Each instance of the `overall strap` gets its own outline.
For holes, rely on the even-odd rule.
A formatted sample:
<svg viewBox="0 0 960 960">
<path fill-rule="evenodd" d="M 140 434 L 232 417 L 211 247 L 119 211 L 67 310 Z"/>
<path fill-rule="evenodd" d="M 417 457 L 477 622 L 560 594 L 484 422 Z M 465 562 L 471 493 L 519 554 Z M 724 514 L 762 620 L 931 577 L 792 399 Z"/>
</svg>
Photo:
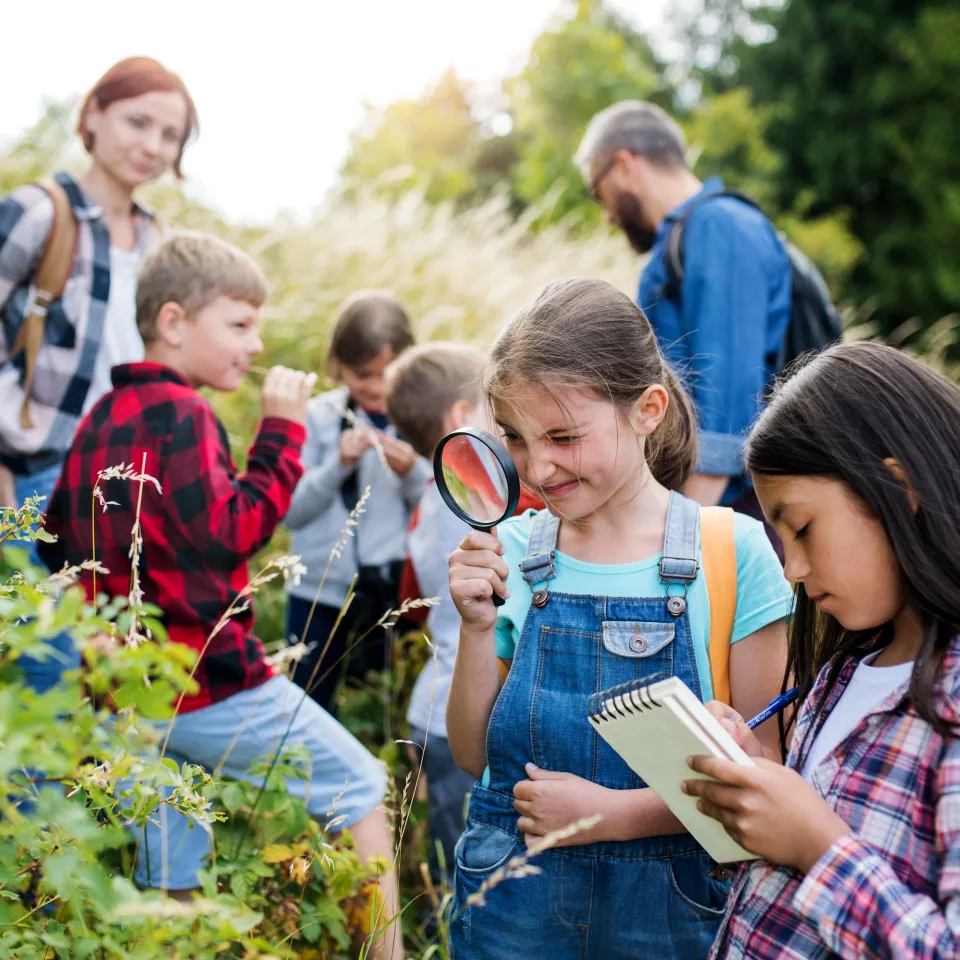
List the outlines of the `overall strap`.
<svg viewBox="0 0 960 960">
<path fill-rule="evenodd" d="M 536 608 L 542 608 L 548 603 L 549 593 L 545 587 L 546 583 L 556 575 L 555 553 L 558 540 L 560 520 L 545 509 L 541 509 L 534 518 L 526 555 L 520 563 L 520 568 L 523 578 L 533 592 L 532 603 Z M 509 672 L 511 661 L 499 657 L 498 666 L 500 686 L 504 685 Z M 545 584 L 540 589 L 535 589 L 536 584 Z"/>
<path fill-rule="evenodd" d="M 672 491 L 667 514 L 663 556 L 659 564 L 661 581 L 667 585 L 667 609 L 671 616 L 678 617 L 686 611 L 686 595 L 689 584 L 695 580 L 699 571 L 697 556 L 697 532 L 699 520 L 699 504 Z M 683 593 L 670 592 L 673 587 L 680 587 Z"/>
<path fill-rule="evenodd" d="M 358 464 L 345 477 L 341 486 L 341 498 L 348 512 L 352 512 L 359 500 L 360 492 L 359 487 Z M 357 405 L 353 397 L 348 394 L 346 403 L 341 414 L 338 433 L 338 444 L 340 435 L 354 426 Z"/>
<path fill-rule="evenodd" d="M 523 578 L 532 589 L 539 583 L 545 583 L 556 575 L 555 551 L 558 539 L 560 520 L 546 509 L 542 509 L 535 515 L 526 555 L 519 565 Z M 534 595 L 536 601 L 542 592 L 546 597 L 546 591 L 536 591 Z"/>
</svg>

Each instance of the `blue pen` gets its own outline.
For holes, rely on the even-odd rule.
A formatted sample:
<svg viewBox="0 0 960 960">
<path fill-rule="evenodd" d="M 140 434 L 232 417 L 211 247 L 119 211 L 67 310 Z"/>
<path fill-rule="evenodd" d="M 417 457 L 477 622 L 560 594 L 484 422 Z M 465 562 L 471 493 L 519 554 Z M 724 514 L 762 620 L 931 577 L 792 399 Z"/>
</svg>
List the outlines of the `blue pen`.
<svg viewBox="0 0 960 960">
<path fill-rule="evenodd" d="M 772 700 L 766 708 L 747 722 L 748 728 L 753 729 L 784 709 L 792 703 L 798 698 L 800 692 L 799 687 L 794 687 L 783 694 L 778 696 Z"/>
</svg>

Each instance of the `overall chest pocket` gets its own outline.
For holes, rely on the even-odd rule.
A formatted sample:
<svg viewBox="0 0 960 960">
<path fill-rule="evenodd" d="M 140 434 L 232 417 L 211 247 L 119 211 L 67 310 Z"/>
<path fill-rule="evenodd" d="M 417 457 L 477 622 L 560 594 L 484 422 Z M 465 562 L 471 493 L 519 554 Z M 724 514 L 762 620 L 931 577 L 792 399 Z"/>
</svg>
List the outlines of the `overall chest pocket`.
<svg viewBox="0 0 960 960">
<path fill-rule="evenodd" d="M 602 639 L 605 655 L 603 660 L 601 689 L 660 673 L 670 676 L 674 674 L 674 643 L 676 626 L 673 622 L 622 620 L 624 621 L 602 621 Z"/>
<path fill-rule="evenodd" d="M 675 635 L 675 624 L 667 622 L 627 621 L 603 621 L 602 626 L 603 645 L 607 651 L 621 657 L 644 659 L 653 658 L 670 653 Z"/>
</svg>

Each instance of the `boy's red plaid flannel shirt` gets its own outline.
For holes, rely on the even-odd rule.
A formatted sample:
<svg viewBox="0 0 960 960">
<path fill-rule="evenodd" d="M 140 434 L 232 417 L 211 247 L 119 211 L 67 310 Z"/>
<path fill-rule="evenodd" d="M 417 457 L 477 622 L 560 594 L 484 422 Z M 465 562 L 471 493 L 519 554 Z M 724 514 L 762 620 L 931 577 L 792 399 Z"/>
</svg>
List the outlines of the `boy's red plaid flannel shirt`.
<svg viewBox="0 0 960 960">
<path fill-rule="evenodd" d="M 139 574 L 146 601 L 162 607 L 170 639 L 200 651 L 232 601 L 249 582 L 247 560 L 270 539 L 285 513 L 302 470 L 299 453 L 306 433 L 301 425 L 277 417 L 263 420 L 248 456 L 247 473 L 238 476 L 231 458 L 226 433 L 207 401 L 176 372 L 158 364 L 138 363 L 113 369 L 114 389 L 93 408 L 78 430 L 47 513 L 46 528 L 59 542 L 43 545 L 41 556 L 53 570 L 94 557 L 91 520 L 95 527 L 96 557 L 111 573 L 98 577 L 97 588 L 113 596 L 129 594 L 131 567 L 129 552 L 140 484 L 133 481 L 112 479 L 99 483 L 106 500 L 117 503 L 105 509 L 92 502 L 99 472 L 122 463 L 141 471 L 146 454 L 145 473 L 159 480 L 162 494 L 149 482 L 143 484 L 140 515 L 143 543 Z M 208 645 L 195 676 L 201 690 L 184 698 L 181 712 L 199 709 L 266 682 L 273 672 L 255 633 L 252 609 L 231 616 Z M 82 582 L 92 596 L 92 579 L 88 574 Z"/>
</svg>

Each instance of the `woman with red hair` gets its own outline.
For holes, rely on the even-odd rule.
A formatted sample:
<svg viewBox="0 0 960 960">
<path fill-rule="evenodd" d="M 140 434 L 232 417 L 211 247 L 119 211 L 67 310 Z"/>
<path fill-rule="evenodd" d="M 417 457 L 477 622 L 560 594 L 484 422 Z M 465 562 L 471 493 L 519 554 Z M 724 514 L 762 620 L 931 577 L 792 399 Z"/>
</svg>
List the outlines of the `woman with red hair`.
<svg viewBox="0 0 960 960">
<path fill-rule="evenodd" d="M 0 500 L 18 506 L 30 495 L 50 496 L 79 420 L 111 387 L 110 368 L 144 358 L 135 316 L 136 271 L 159 232 L 152 213 L 134 199 L 137 190 L 171 170 L 180 178 L 183 150 L 198 128 L 195 106 L 182 80 L 151 58 L 130 58 L 115 65 L 96 84 L 82 103 L 77 130 L 92 161 L 80 179 L 58 171 L 49 183 L 24 185 L 0 201 Z M 45 252 L 61 240 L 64 289 L 38 293 L 38 277 Z M 54 659 L 41 666 L 50 676 L 32 678 L 40 690 L 54 682 L 63 668 Z M 66 269 L 72 245 L 72 265 Z"/>
<path fill-rule="evenodd" d="M 196 108 L 182 80 L 149 58 L 130 58 L 115 65 L 99 80 L 83 101 L 77 130 L 92 161 L 88 170 L 79 180 L 59 171 L 53 178 L 66 195 L 75 223 L 67 226 L 76 233 L 72 269 L 62 295 L 47 306 L 39 351 L 27 370 L 28 351 L 19 349 L 18 338 L 25 320 L 36 314 L 35 271 L 55 226 L 54 197 L 40 184 L 24 185 L 0 201 L 0 387 L 0 463 L 14 476 L 16 504 L 35 493 L 49 496 L 59 474 L 59 466 L 79 419 L 110 387 L 110 366 L 143 358 L 143 347 L 136 327 L 134 302 L 136 271 L 158 232 L 152 213 L 134 200 L 136 190 L 172 169 L 180 178 L 183 149 L 197 130 Z"/>
</svg>

